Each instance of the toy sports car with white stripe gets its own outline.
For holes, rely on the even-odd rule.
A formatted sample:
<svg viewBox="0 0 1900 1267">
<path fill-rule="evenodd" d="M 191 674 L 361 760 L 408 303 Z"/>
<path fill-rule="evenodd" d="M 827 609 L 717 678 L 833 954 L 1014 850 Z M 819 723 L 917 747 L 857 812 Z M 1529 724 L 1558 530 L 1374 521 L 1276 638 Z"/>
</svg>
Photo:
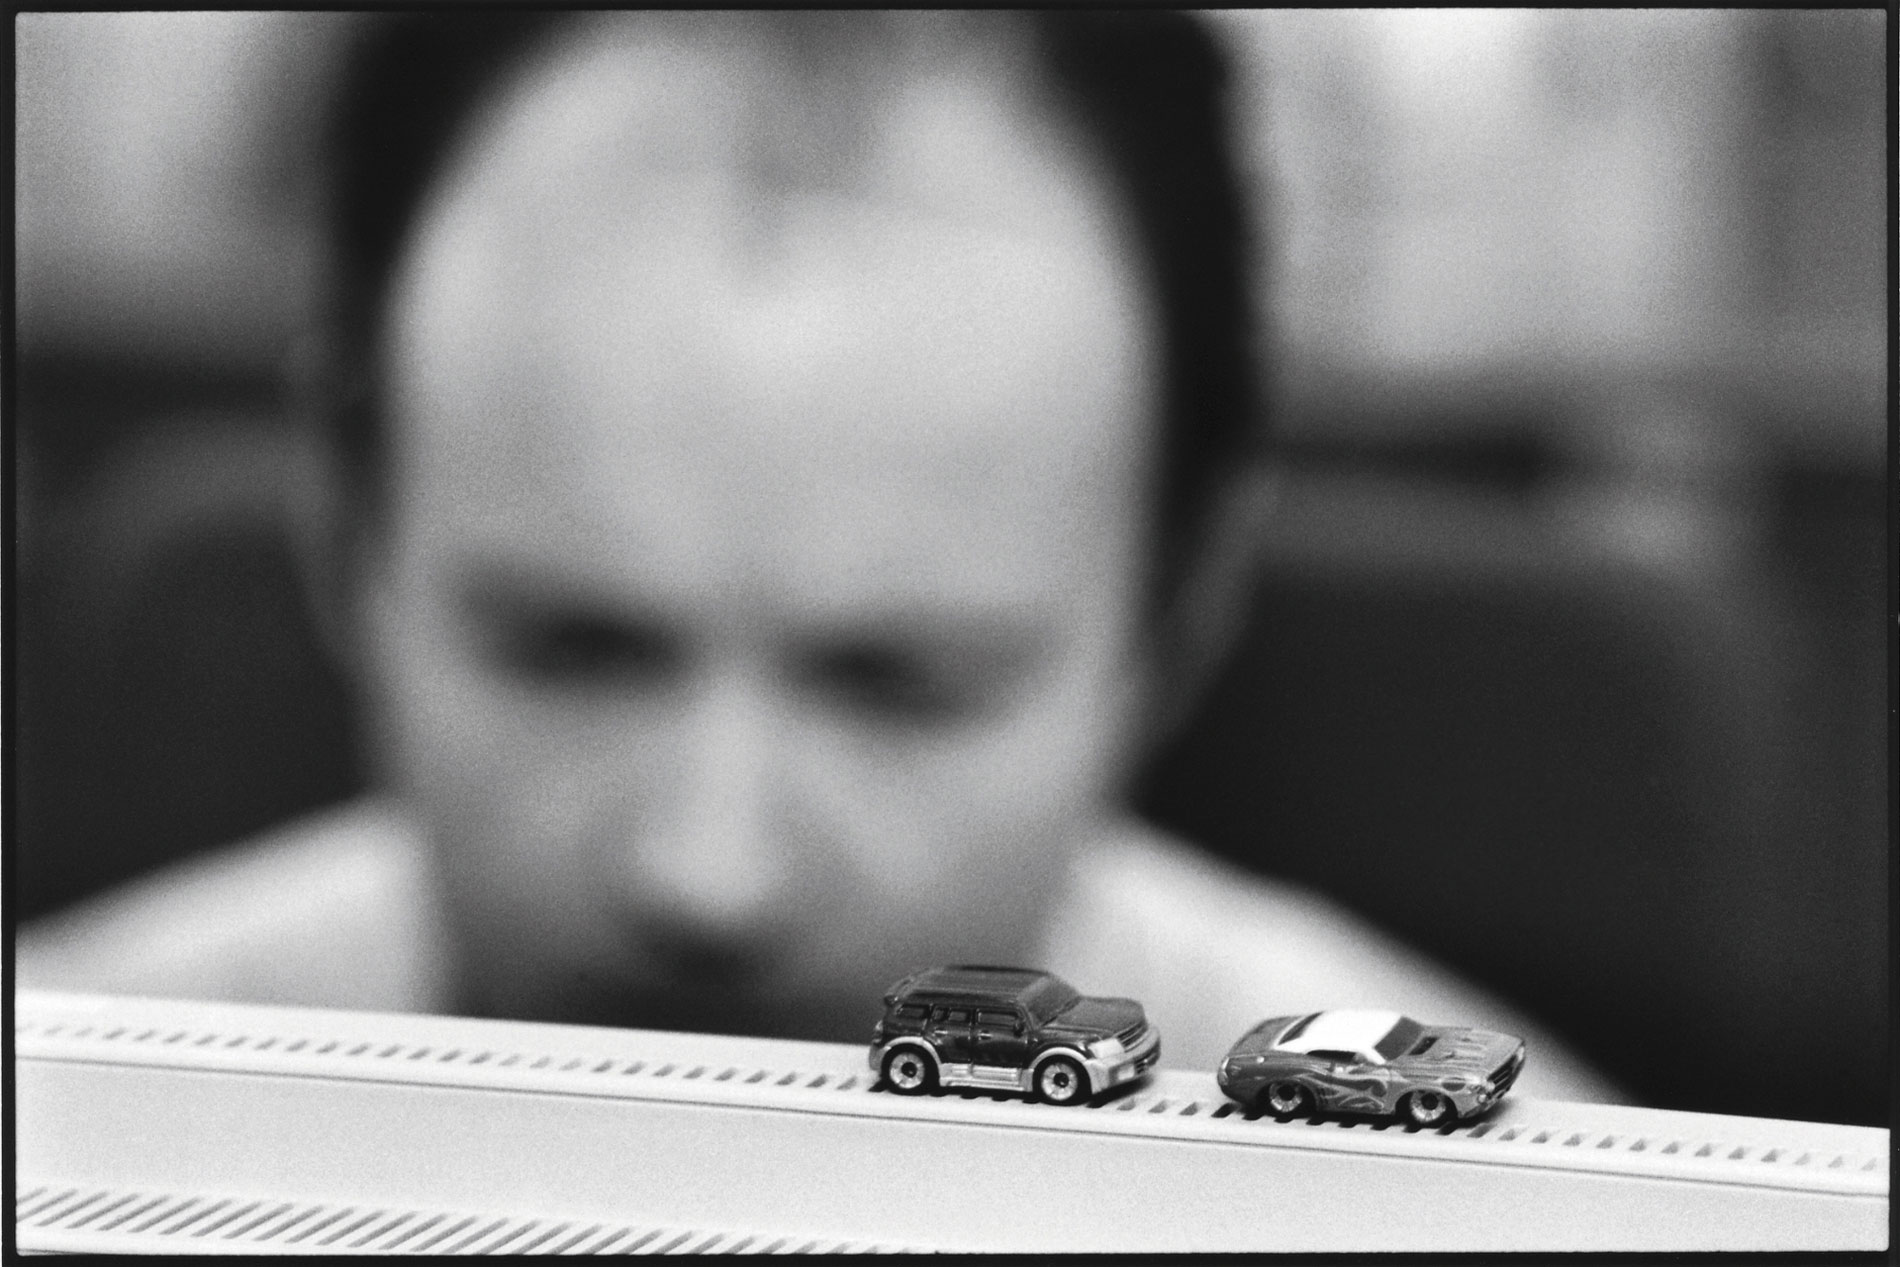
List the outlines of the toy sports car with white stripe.
<svg viewBox="0 0 1900 1267">
<path fill-rule="evenodd" d="M 1392 1011 L 1335 1010 L 1266 1019 L 1233 1045 L 1216 1074 L 1224 1093 L 1245 1105 L 1284 1119 L 1324 1111 L 1395 1114 L 1420 1127 L 1438 1126 L 1487 1111 L 1507 1092 L 1524 1066 L 1525 1042 L 1511 1035 L 1460 1027 L 1426 1026 Z"/>
</svg>

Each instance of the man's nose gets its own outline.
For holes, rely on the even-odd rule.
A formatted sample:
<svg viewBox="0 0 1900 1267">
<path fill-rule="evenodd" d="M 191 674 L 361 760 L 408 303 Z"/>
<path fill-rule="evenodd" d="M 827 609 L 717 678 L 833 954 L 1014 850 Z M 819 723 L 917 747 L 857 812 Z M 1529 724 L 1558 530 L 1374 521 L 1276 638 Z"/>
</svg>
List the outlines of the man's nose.
<svg viewBox="0 0 1900 1267">
<path fill-rule="evenodd" d="M 631 842 L 634 881 L 643 887 L 642 903 L 668 920 L 723 936 L 752 933 L 784 887 L 790 869 L 779 834 L 778 793 L 783 722 L 761 684 L 737 673 L 712 677 L 692 691 L 677 731 L 678 747 L 673 759 L 659 763 L 675 777 L 655 789 L 642 838 Z"/>
</svg>

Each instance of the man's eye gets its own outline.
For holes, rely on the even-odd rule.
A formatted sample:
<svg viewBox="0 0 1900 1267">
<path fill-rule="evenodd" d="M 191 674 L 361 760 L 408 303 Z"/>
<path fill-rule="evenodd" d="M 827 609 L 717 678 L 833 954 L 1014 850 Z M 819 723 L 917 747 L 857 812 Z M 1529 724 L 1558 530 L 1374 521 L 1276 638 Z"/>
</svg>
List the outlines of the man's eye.
<svg viewBox="0 0 1900 1267">
<path fill-rule="evenodd" d="M 670 669 L 679 661 L 678 649 L 662 631 L 612 619 L 578 614 L 510 622 L 498 631 L 490 646 L 494 659 L 506 672 L 549 683 L 585 683 L 624 678 L 652 676 Z"/>
<path fill-rule="evenodd" d="M 816 654 L 812 661 L 814 683 L 827 694 L 855 710 L 896 721 L 947 721 L 971 712 L 981 703 L 978 686 L 933 663 L 926 657 L 904 649 L 867 645 L 841 647 Z"/>
</svg>

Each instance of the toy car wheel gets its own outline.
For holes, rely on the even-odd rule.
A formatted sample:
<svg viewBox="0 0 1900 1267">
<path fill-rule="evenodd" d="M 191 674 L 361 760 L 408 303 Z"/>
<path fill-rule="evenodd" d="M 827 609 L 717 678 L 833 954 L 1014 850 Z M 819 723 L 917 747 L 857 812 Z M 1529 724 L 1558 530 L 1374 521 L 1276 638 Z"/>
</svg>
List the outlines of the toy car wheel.
<svg viewBox="0 0 1900 1267">
<path fill-rule="evenodd" d="M 882 1068 L 885 1081 L 891 1090 L 899 1094 L 912 1095 L 924 1094 L 934 1089 L 937 1079 L 934 1063 L 927 1055 L 913 1047 L 901 1047 L 888 1053 L 883 1059 Z"/>
<path fill-rule="evenodd" d="M 1416 1091 L 1405 1097 L 1402 1106 L 1403 1115 L 1413 1124 L 1420 1127 L 1431 1127 L 1444 1124 L 1453 1117 L 1453 1106 L 1451 1100 L 1442 1093 L 1430 1091 Z"/>
<path fill-rule="evenodd" d="M 1035 1081 L 1036 1090 L 1042 1099 L 1052 1104 L 1069 1105 L 1081 1103 L 1089 1097 L 1089 1088 L 1087 1075 L 1080 1065 L 1068 1057 L 1054 1057 L 1038 1068 Z"/>
<path fill-rule="evenodd" d="M 1288 1118 L 1311 1115 L 1313 1105 L 1312 1093 L 1299 1083 L 1290 1081 L 1277 1081 L 1269 1084 L 1261 1095 L 1259 1103 L 1261 1108 L 1277 1117 Z"/>
</svg>

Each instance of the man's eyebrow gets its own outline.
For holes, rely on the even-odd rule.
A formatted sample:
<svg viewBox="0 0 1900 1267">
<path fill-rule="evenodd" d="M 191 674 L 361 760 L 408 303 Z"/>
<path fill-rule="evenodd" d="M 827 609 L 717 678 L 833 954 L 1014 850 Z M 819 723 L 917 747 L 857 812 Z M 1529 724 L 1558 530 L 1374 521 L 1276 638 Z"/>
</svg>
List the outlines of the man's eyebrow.
<svg viewBox="0 0 1900 1267">
<path fill-rule="evenodd" d="M 915 648 L 952 658 L 968 656 L 988 661 L 1030 659 L 1049 646 L 1055 635 L 1050 623 L 1031 612 L 972 612 L 966 609 L 933 609 L 876 613 L 857 621 L 826 620 L 811 627 L 802 641 L 824 649 L 897 646 Z"/>
<path fill-rule="evenodd" d="M 900 645 L 949 656 L 967 655 L 988 661 L 1032 658 L 1050 646 L 1056 638 L 1057 621 L 1034 604 L 977 605 L 931 597 L 889 599 L 859 613 L 833 608 L 807 614 L 795 622 L 797 642 L 812 650 Z M 473 615 L 503 617 L 526 611 L 564 611 L 605 620 L 656 622 L 664 619 L 661 612 L 635 595 L 540 568 L 524 567 L 508 560 L 478 559 L 452 569 L 453 601 Z"/>
<path fill-rule="evenodd" d="M 453 569 L 451 587 L 455 603 L 473 614 L 504 615 L 523 609 L 564 609 L 605 617 L 638 618 L 641 612 L 625 596 L 561 576 L 492 560 L 481 560 L 461 565 Z"/>
</svg>

